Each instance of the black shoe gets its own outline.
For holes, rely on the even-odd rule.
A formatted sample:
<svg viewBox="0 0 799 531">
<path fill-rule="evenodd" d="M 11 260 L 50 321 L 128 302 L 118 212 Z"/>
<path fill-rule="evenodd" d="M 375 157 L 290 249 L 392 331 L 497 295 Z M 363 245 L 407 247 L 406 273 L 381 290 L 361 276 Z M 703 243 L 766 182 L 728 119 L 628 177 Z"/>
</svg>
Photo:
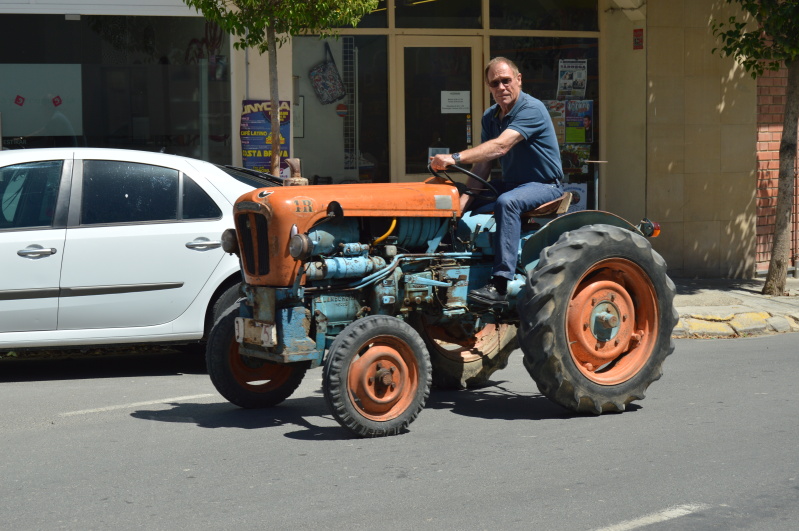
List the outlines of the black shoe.
<svg viewBox="0 0 799 531">
<path fill-rule="evenodd" d="M 467 297 L 471 300 L 478 303 L 488 305 L 507 304 L 507 293 L 501 293 L 493 281 L 489 281 L 484 287 L 470 291 Z"/>
</svg>

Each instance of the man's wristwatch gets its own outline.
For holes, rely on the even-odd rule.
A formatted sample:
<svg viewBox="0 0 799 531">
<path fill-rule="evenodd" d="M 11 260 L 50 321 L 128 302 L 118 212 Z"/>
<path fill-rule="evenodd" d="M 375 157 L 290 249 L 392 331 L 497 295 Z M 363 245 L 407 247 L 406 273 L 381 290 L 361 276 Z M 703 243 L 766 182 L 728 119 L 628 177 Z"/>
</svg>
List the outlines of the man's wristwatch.
<svg viewBox="0 0 799 531">
<path fill-rule="evenodd" d="M 457 153 L 452 154 L 452 157 L 455 163 L 455 164 L 459 164 L 461 158 L 460 153 L 455 152 Z"/>
</svg>

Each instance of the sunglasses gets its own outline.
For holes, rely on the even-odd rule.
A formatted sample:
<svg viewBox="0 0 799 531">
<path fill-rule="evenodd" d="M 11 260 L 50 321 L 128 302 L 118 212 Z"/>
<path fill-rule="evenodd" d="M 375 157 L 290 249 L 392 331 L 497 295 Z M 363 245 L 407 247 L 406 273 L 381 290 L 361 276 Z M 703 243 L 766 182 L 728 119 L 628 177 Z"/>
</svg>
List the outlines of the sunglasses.
<svg viewBox="0 0 799 531">
<path fill-rule="evenodd" d="M 512 83 L 513 79 L 514 78 L 507 77 L 509 78 L 502 78 L 489 82 L 488 85 L 492 88 L 496 88 L 500 86 L 500 84 L 507 86 L 508 86 Z"/>
</svg>

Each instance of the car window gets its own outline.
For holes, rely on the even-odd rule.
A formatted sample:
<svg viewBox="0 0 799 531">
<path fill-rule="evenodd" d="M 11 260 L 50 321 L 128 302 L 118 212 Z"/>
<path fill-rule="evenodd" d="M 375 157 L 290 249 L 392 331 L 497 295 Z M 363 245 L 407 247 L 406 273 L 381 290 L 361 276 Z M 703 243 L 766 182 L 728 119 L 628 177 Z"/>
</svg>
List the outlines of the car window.
<svg viewBox="0 0 799 531">
<path fill-rule="evenodd" d="M 188 176 L 183 174 L 183 219 L 218 219 L 222 217 L 222 211 L 206 192 L 193 180 Z"/>
<path fill-rule="evenodd" d="M 84 160 L 81 219 L 81 224 L 120 223 L 151 221 L 165 221 L 177 219 L 178 182 L 179 172 L 174 169 L 145 164 L 118 161 Z"/>
<path fill-rule="evenodd" d="M 26 163 L 0 168 L 0 229 L 12 228 L 43 227 L 52 226 L 63 164 L 61 160 Z"/>
</svg>

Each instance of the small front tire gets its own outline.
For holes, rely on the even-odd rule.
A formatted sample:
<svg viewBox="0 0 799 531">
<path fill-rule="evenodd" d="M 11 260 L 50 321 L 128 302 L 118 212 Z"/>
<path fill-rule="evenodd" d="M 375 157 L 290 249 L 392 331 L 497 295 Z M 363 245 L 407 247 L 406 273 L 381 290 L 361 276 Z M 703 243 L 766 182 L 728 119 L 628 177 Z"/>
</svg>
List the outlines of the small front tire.
<svg viewBox="0 0 799 531">
<path fill-rule="evenodd" d="M 323 381 L 324 395 L 333 415 L 340 424 L 361 437 L 374 437 L 398 434 L 414 420 L 423 408 L 429 395 L 431 383 L 431 368 L 427 351 L 419 334 L 409 325 L 398 318 L 380 315 L 373 315 L 355 321 L 347 326 L 332 343 L 324 366 Z"/>
</svg>

